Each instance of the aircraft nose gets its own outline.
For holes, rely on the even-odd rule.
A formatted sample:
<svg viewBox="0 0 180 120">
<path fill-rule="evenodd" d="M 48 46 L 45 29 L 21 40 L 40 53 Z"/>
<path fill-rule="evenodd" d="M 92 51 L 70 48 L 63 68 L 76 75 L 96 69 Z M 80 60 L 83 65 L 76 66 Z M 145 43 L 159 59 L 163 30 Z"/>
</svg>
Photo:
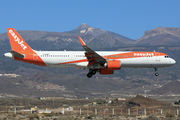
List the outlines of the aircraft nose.
<svg viewBox="0 0 180 120">
<path fill-rule="evenodd" d="M 176 64 L 176 61 L 173 59 L 171 59 L 171 63 L 172 65 Z"/>
</svg>

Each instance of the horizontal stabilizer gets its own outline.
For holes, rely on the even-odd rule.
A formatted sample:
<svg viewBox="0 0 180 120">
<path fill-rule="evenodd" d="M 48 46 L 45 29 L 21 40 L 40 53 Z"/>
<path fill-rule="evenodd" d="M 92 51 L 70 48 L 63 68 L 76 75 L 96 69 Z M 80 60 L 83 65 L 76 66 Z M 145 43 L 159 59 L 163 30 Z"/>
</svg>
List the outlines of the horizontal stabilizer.
<svg viewBox="0 0 180 120">
<path fill-rule="evenodd" d="M 25 56 L 15 51 L 11 50 L 9 52 L 15 56 L 19 58 L 24 58 Z"/>
</svg>

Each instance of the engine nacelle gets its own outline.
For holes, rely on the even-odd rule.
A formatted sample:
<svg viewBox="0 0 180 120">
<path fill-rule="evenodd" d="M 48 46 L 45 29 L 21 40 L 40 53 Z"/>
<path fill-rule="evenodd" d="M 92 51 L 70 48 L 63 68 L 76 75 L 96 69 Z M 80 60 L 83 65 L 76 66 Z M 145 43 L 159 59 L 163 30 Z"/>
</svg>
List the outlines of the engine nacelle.
<svg viewBox="0 0 180 120">
<path fill-rule="evenodd" d="M 104 68 L 105 67 L 109 70 L 120 70 L 121 66 L 121 64 L 120 60 L 112 60 L 110 61 L 106 61 L 108 62 L 104 64 Z"/>
<path fill-rule="evenodd" d="M 120 60 L 110 60 L 112 61 L 107 61 L 104 65 L 105 68 L 103 68 L 100 70 L 100 74 L 105 74 L 103 75 L 112 74 L 114 73 L 114 70 L 119 70 L 121 68 L 121 64 Z"/>
</svg>

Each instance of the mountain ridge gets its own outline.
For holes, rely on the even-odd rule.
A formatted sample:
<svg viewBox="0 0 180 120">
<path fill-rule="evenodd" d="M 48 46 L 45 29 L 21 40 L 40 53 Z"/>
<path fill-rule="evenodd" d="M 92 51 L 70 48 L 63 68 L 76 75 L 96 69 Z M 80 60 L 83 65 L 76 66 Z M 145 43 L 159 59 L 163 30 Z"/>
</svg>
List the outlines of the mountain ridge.
<svg viewBox="0 0 180 120">
<path fill-rule="evenodd" d="M 79 46 L 80 44 L 77 36 L 81 36 L 86 43 L 91 45 L 91 46 L 95 45 L 96 47 L 101 46 L 102 48 L 102 44 L 105 47 L 123 46 L 132 45 L 132 46 L 147 45 L 153 46 L 164 45 L 168 46 L 169 45 L 180 45 L 180 28 L 166 27 L 167 28 L 160 27 L 150 30 L 144 32 L 144 35 L 138 39 L 134 40 L 133 40 L 129 38 L 113 32 L 103 30 L 98 28 L 94 28 L 85 23 L 84 23 L 72 30 L 64 32 L 54 32 L 40 31 L 22 30 L 18 30 L 19 34 L 27 41 L 45 41 L 50 42 L 48 41 L 55 42 L 52 44 L 55 44 L 61 47 L 64 46 L 64 47 Z M 8 38 L 7 33 L 0 33 L 0 40 L 4 41 Z M 96 42 L 97 40 L 98 44 L 92 42 Z"/>
<path fill-rule="evenodd" d="M 73 30 L 68 32 L 71 33 L 76 33 L 89 34 L 94 35 L 92 36 L 96 37 L 102 34 L 108 32 L 97 28 L 95 28 L 91 27 L 85 23 L 82 24 Z"/>
<path fill-rule="evenodd" d="M 180 28 L 174 28 L 170 27 L 162 28 L 164 27 L 160 27 L 147 31 L 145 31 L 144 35 L 140 38 L 135 41 L 135 44 L 147 44 L 152 46 L 157 45 L 169 45 L 178 44 L 179 46 L 180 42 Z"/>
<path fill-rule="evenodd" d="M 102 30 L 97 28 L 93 28 L 86 24 L 81 24 L 81 25 L 74 29 L 74 30 L 63 32 L 56 32 L 38 31 L 22 30 L 18 30 L 18 32 L 27 43 L 36 47 L 32 49 L 46 50 L 48 50 L 44 48 L 49 48 L 48 45 L 52 48 L 58 49 L 59 48 L 68 48 L 75 47 L 73 48 L 81 47 L 78 37 L 79 36 L 92 48 L 110 47 L 117 46 L 122 46 L 131 43 L 132 41 L 131 39 L 113 32 Z M 7 33 L 4 33 L 0 34 L 0 40 L 8 42 L 8 37 Z M 98 42 L 99 43 L 95 46 L 94 47 L 94 43 Z M 108 39 L 105 37 L 109 36 Z M 39 47 L 36 45 L 39 44 Z M 106 38 L 106 40 L 103 39 Z M 104 46 L 101 45 L 105 44 L 104 45 Z"/>
</svg>

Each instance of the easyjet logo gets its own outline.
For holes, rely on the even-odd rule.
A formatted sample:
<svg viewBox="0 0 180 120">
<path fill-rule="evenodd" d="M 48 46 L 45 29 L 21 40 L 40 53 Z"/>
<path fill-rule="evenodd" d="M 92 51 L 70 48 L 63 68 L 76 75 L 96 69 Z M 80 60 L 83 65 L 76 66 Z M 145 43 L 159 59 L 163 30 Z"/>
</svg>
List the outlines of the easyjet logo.
<svg viewBox="0 0 180 120">
<path fill-rule="evenodd" d="M 15 42 L 16 41 L 23 49 L 23 50 L 27 49 L 27 46 L 24 45 L 23 40 L 20 40 L 15 33 L 11 30 L 9 30 L 9 32 L 13 37 Z"/>
<path fill-rule="evenodd" d="M 134 56 L 154 56 L 154 53 L 134 53 Z"/>
</svg>

